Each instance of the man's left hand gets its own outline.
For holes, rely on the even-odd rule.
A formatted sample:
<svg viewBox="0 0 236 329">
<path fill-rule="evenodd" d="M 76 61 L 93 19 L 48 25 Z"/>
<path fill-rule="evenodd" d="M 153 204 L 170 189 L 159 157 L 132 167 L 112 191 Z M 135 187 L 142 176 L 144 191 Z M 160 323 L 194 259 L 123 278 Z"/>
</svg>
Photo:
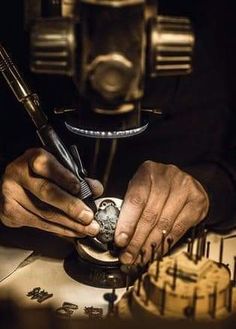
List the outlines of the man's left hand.
<svg viewBox="0 0 236 329">
<path fill-rule="evenodd" d="M 158 248 L 160 245 L 163 230 L 166 230 L 166 241 L 171 238 L 173 246 L 186 232 L 189 228 L 198 224 L 206 217 L 209 207 L 209 202 L 207 194 L 199 182 L 189 175 L 173 165 L 167 165 L 150 161 L 146 161 L 140 167 L 129 184 L 122 207 L 115 234 L 115 242 L 119 247 L 124 248 L 120 257 L 121 263 L 130 264 L 135 262 L 141 250 L 145 250 L 145 261 L 149 261 L 151 254 L 151 245 L 155 243 Z M 166 253 L 167 244 L 165 244 L 165 251 Z"/>
</svg>

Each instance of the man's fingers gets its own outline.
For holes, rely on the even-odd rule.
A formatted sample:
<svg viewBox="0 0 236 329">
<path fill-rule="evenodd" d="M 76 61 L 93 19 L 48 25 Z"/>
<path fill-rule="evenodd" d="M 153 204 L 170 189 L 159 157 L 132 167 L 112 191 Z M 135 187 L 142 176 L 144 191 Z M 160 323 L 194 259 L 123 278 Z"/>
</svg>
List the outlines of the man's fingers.
<svg viewBox="0 0 236 329">
<path fill-rule="evenodd" d="M 99 226 L 96 221 L 92 221 L 92 223 L 86 226 L 83 225 L 72 219 L 68 217 L 61 211 L 40 201 L 33 197 L 31 193 L 25 191 L 19 186 L 18 188 L 19 192 L 17 195 L 17 202 L 23 207 L 28 210 L 32 213 L 47 221 L 52 223 L 57 224 L 75 232 L 79 235 L 78 236 L 85 235 L 96 236 L 99 232 Z"/>
<path fill-rule="evenodd" d="M 99 197 L 103 194 L 104 190 L 103 186 L 99 181 L 94 179 L 86 178 L 86 180 L 90 187 L 92 191 L 93 195 L 95 198 Z"/>
<path fill-rule="evenodd" d="M 173 224 L 171 228 L 165 237 L 164 250 L 164 254 L 166 254 L 168 250 L 169 246 L 168 244 L 168 240 L 171 241 L 171 246 L 174 246 L 178 241 L 188 230 L 188 229 L 196 224 L 197 215 L 193 213 L 193 206 L 191 202 L 187 202 L 184 206 L 178 215 Z M 155 239 L 157 235 L 153 234 L 152 236 L 150 235 L 145 244 L 143 248 L 146 252 L 145 253 L 145 261 L 148 261 L 150 259 L 152 244 L 155 243 Z M 155 234 L 159 234 L 159 239 L 158 237 L 159 244 L 156 244 L 159 253 L 161 248 L 160 244 L 162 236 L 162 232 L 159 231 L 159 232 Z"/>
<path fill-rule="evenodd" d="M 80 189 L 80 183 L 77 177 L 70 171 L 63 166 L 58 161 L 53 155 L 42 149 L 39 149 L 33 157 L 30 162 L 30 166 L 32 170 L 36 175 L 46 178 L 70 193 L 75 195 L 79 193 Z M 102 195 L 104 190 L 102 184 L 97 180 L 86 178 L 87 181 L 93 193 L 94 197 L 98 197 Z"/>
<path fill-rule="evenodd" d="M 181 194 L 171 193 L 171 190 L 166 189 L 162 188 L 161 190 L 160 197 L 158 203 L 160 205 L 158 217 L 156 218 L 156 222 L 147 224 L 147 218 L 145 222 L 141 220 L 138 225 L 134 236 L 127 248 L 121 257 L 121 261 L 124 263 L 129 263 L 127 255 L 132 254 L 134 260 L 136 259 L 141 249 L 145 250 L 145 258 L 148 259 L 151 253 L 151 245 L 154 244 L 159 246 L 162 238 L 162 232 L 165 231 L 167 235 L 171 230 L 178 215 L 184 207 L 186 200 L 187 196 L 185 194 Z M 155 201 L 155 192 L 152 197 Z M 155 209 L 154 203 L 151 209 Z M 147 231 L 148 225 L 150 229 L 148 233 Z M 141 222 L 143 222 L 140 228 L 139 226 Z M 149 219 L 151 222 L 151 214 L 150 215 Z M 156 204 L 158 199 L 156 198 Z"/>
<path fill-rule="evenodd" d="M 31 170 L 32 168 L 33 173 L 44 178 L 46 178 L 72 194 L 78 194 L 80 190 L 80 185 L 79 181 L 74 174 L 63 166 L 58 161 L 53 155 L 42 149 L 35 150 L 35 153 L 29 163 Z"/>
<path fill-rule="evenodd" d="M 37 197 L 37 198 L 46 203 L 64 212 L 68 216 L 73 219 L 85 225 L 90 224 L 93 219 L 93 213 L 90 208 L 85 205 L 82 201 L 66 192 L 56 185 L 47 180 L 42 178 L 30 177 L 24 177 L 21 183 L 22 186 Z"/>
<path fill-rule="evenodd" d="M 115 233 L 115 241 L 118 247 L 124 247 L 128 244 L 132 237 L 134 233 L 139 220 L 148 200 L 150 192 L 150 188 L 149 184 L 142 184 L 135 180 L 129 187 L 124 200 L 121 210 Z"/>
<path fill-rule="evenodd" d="M 173 244 L 174 244 L 186 233 L 188 229 L 197 224 L 197 220 L 199 216 L 198 212 L 193 211 L 193 206 L 192 202 L 188 202 L 178 216 L 169 234 L 169 238 L 173 239 Z"/>
<path fill-rule="evenodd" d="M 33 214 L 24 209 L 22 206 L 15 201 L 11 199 L 10 204 L 9 202 L 10 207 L 3 210 L 1 217 L 3 224 L 9 227 L 21 227 L 26 226 L 39 229 L 57 234 L 62 236 L 69 237 L 78 237 L 78 234 L 75 232 L 59 225 L 52 224 Z"/>
<path fill-rule="evenodd" d="M 163 189 L 161 191 L 157 189 L 151 190 L 149 198 L 145 207 L 141 215 L 139 220 L 134 234 L 129 244 L 121 256 L 122 263 L 131 263 L 135 260 L 147 238 L 155 227 L 161 212 L 165 204 L 169 194 L 169 190 L 167 186 Z"/>
</svg>

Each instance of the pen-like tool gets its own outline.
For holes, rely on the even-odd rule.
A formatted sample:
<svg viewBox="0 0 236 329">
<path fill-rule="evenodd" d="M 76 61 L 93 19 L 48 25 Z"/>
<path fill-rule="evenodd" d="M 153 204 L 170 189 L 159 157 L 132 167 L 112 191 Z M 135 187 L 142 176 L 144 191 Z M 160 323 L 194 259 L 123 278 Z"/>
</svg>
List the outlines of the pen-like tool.
<svg viewBox="0 0 236 329">
<path fill-rule="evenodd" d="M 0 44 L 0 71 L 10 87 L 19 102 L 23 104 L 27 112 L 30 116 L 37 129 L 37 133 L 43 145 L 68 169 L 75 174 L 75 176 L 79 179 L 81 187 L 79 197 L 86 204 L 95 212 L 97 209 L 92 196 L 92 192 L 88 184 L 85 179 L 86 175 L 78 150 L 76 146 L 72 146 L 69 151 L 48 121 L 47 117 L 41 108 L 39 99 L 37 93 L 32 93 L 29 87 L 23 79 L 19 72 L 6 51 Z"/>
</svg>

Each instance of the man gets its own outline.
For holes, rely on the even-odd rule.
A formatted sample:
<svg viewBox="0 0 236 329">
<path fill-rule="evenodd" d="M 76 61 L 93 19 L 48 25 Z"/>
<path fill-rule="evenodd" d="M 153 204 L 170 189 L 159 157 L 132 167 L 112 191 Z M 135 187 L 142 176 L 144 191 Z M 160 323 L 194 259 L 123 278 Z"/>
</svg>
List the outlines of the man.
<svg viewBox="0 0 236 329">
<path fill-rule="evenodd" d="M 162 78 L 151 81 L 146 87 L 146 95 L 143 107 L 159 106 L 163 112 L 162 118 L 149 115 L 150 127 L 143 135 L 119 142 L 109 185 L 105 195 L 121 195 L 124 200 L 115 235 L 115 241 L 118 246 L 123 248 L 120 258 L 123 263 L 134 263 L 141 249 L 146 249 L 146 260 L 150 257 L 151 243 L 160 244 L 161 234 L 164 229 L 167 235 L 175 244 L 189 228 L 204 221 L 208 225 L 227 221 L 227 226 L 232 226 L 235 219 L 235 200 L 236 193 L 234 180 L 236 169 L 232 163 L 223 159 L 229 148 L 229 124 L 232 119 L 232 114 L 228 107 L 223 87 L 213 65 L 201 45 L 197 44 L 194 74 L 190 77 L 177 78 Z M 100 230 L 93 218 L 93 214 L 81 201 L 73 196 L 79 191 L 79 184 L 75 177 L 59 163 L 51 154 L 40 148 L 31 148 L 22 155 L 17 154 L 16 159 L 9 162 L 2 176 L 0 208 L 0 217 L 3 224 L 9 227 L 29 226 L 68 237 L 78 237 L 86 235 L 95 236 Z M 96 197 L 102 193 L 102 187 L 99 181 L 88 180 Z M 86 155 L 85 143 L 83 139 L 77 140 L 82 152 Z M 57 103 L 60 104 L 60 94 L 56 93 Z M 42 83 L 47 84 L 45 76 Z M 49 81 L 47 90 L 51 90 Z M 22 138 L 27 139 L 24 133 Z"/>
</svg>

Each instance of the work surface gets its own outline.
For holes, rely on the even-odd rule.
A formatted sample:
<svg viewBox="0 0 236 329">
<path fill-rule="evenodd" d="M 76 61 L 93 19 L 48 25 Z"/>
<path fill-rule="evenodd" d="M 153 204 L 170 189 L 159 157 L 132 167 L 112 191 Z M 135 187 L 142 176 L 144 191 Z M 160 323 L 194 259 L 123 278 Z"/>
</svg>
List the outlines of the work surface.
<svg viewBox="0 0 236 329">
<path fill-rule="evenodd" d="M 107 310 L 107 303 L 102 296 L 109 290 L 90 287 L 77 282 L 68 275 L 64 269 L 64 257 L 69 254 L 73 250 L 73 246 L 69 243 L 53 238 L 51 242 L 53 246 L 49 246 L 47 240 L 41 238 L 41 243 L 44 247 L 43 255 L 31 258 L 27 264 L 16 271 L 0 284 L 0 297 L 12 297 L 20 306 L 33 307 L 41 305 L 45 307 L 49 305 L 59 313 L 64 312 L 61 308 L 63 305 L 69 308 L 71 316 L 78 317 L 76 316 L 89 317 L 93 314 L 99 317 L 106 314 Z M 232 272 L 234 267 L 234 257 L 236 254 L 236 239 L 225 239 L 224 246 L 223 260 L 225 264 L 228 264 Z M 206 241 L 211 241 L 210 258 L 219 261 L 220 235 L 210 233 Z M 179 252 L 186 249 L 186 245 L 183 245 L 174 252 Z M 125 289 L 118 289 L 116 293 L 120 297 Z M 227 233 L 227 236 L 236 234 L 236 231 Z M 52 249 L 56 249 L 58 255 L 53 255 Z M 44 295 L 46 291 L 49 295 Z"/>
</svg>

